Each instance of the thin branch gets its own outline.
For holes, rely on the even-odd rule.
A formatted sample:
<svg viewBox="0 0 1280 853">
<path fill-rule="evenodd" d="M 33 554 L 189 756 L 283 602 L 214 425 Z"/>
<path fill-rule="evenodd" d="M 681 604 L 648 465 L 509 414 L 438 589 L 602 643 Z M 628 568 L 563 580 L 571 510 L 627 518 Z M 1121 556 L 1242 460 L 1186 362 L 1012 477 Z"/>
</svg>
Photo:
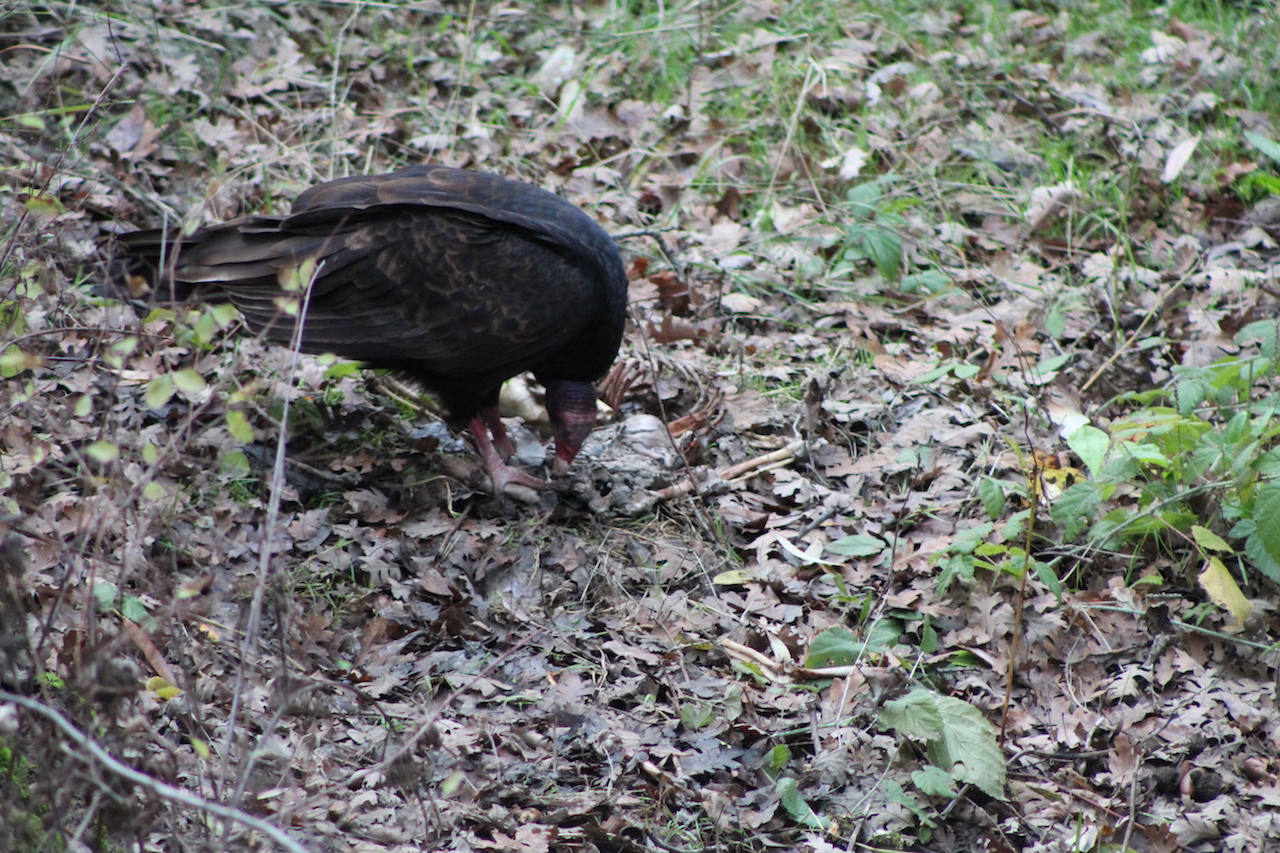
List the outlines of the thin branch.
<svg viewBox="0 0 1280 853">
<path fill-rule="evenodd" d="M 279 827 L 235 808 L 207 800 L 189 791 L 156 779 L 119 761 L 93 740 L 83 733 L 69 720 L 58 711 L 34 699 L 0 690 L 0 702 L 13 703 L 43 716 L 52 722 L 74 743 L 106 769 L 149 790 L 161 798 L 196 808 L 213 815 L 238 823 L 262 833 L 292 853 L 309 853 L 309 851 L 291 838 Z"/>
<path fill-rule="evenodd" d="M 242 647 L 242 665 L 237 675 L 236 690 L 228 720 L 225 754 L 231 756 L 240 698 L 244 693 L 248 667 L 256 663 L 258 637 L 267 583 L 276 577 L 272 570 L 273 544 L 278 523 L 281 497 L 285 483 L 284 472 L 287 449 L 290 394 L 285 393 L 282 400 L 274 462 L 260 546 L 258 578 L 246 621 Z M 290 360 L 287 373 L 287 387 L 291 390 L 299 373 L 299 362 L 304 340 L 304 327 L 313 287 L 324 266 L 323 260 L 318 264 L 305 262 L 293 270 L 302 288 L 290 345 Z M 231 802 L 239 803 L 244 794 L 255 758 L 252 752 L 248 762 L 241 772 Z M 276 603 L 283 608 L 282 602 Z"/>
</svg>

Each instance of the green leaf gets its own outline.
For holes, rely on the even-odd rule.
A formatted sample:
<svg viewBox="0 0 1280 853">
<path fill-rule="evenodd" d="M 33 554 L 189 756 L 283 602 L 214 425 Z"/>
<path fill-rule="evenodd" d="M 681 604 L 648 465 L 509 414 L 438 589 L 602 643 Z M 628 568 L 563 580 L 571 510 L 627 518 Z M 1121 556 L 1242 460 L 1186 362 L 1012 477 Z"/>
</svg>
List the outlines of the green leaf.
<svg viewBox="0 0 1280 853">
<path fill-rule="evenodd" d="M 1214 603 L 1231 614 L 1237 625 L 1244 625 L 1252 611 L 1252 603 L 1246 598 L 1228 569 L 1219 557 L 1211 557 L 1206 562 L 1205 568 L 1198 577 L 1201 587 L 1207 592 Z"/>
<path fill-rule="evenodd" d="M 901 620 L 889 618 L 883 618 L 873 623 L 866 639 L 867 652 L 871 654 L 879 654 L 887 651 L 898 644 L 904 629 Z"/>
<path fill-rule="evenodd" d="M 1075 357 L 1073 354 L 1066 353 L 1045 358 L 1040 361 L 1035 368 L 1036 372 L 1043 374 L 1055 373 L 1063 367 L 1073 361 Z"/>
<path fill-rule="evenodd" d="M 834 627 L 824 631 L 814 638 L 805 662 L 807 668 L 821 668 L 831 666 L 848 666 L 858 659 L 865 649 L 865 644 L 851 631 L 842 627 Z"/>
<path fill-rule="evenodd" d="M 254 442 L 254 432 L 244 412 L 239 410 L 231 410 L 226 413 L 226 420 L 228 429 L 233 439 L 242 445 Z"/>
<path fill-rule="evenodd" d="M 108 610 L 113 607 L 119 594 L 119 589 L 115 584 L 105 581 L 100 580 L 93 586 L 93 594 L 99 610 Z"/>
<path fill-rule="evenodd" d="M 1157 514 L 1159 521 L 1167 527 L 1183 532 L 1187 532 L 1199 518 L 1197 514 L 1185 506 L 1175 505 Z M 1153 532 L 1159 532 L 1159 525 L 1153 525 Z"/>
<path fill-rule="evenodd" d="M 441 791 L 443 796 L 447 798 L 450 797 L 467 782 L 468 776 L 463 770 L 457 770 L 447 776 L 441 784 Z"/>
<path fill-rule="evenodd" d="M 931 618 L 925 617 L 922 624 L 920 634 L 920 648 L 923 653 L 931 655 L 936 653 L 940 647 L 937 631 Z"/>
<path fill-rule="evenodd" d="M 148 612 L 144 603 L 139 599 L 133 596 L 125 596 L 121 604 L 121 614 L 126 618 L 136 623 L 142 623 L 148 619 Z"/>
<path fill-rule="evenodd" d="M 160 321 L 172 321 L 177 317 L 172 308 L 158 307 L 152 309 L 142 321 L 145 326 Z"/>
<path fill-rule="evenodd" d="M 148 383 L 145 395 L 145 403 L 151 409 L 155 410 L 159 409 L 167 403 L 173 395 L 175 388 L 173 377 L 169 374 L 162 374 L 152 378 Z"/>
<path fill-rule="evenodd" d="M 1255 460 L 1254 467 L 1257 473 L 1265 477 L 1280 477 L 1280 449 L 1273 449 L 1261 455 Z"/>
<path fill-rule="evenodd" d="M 956 781 L 973 784 L 994 799 L 1003 800 L 1006 772 L 1004 757 L 997 740 L 995 730 L 978 709 L 964 701 L 949 697 L 937 696 L 938 709 L 945 723 L 941 737 L 926 743 L 926 752 L 934 764 L 950 773 Z"/>
<path fill-rule="evenodd" d="M 56 216 L 65 212 L 65 208 L 59 199 L 50 195 L 37 194 L 25 196 L 20 194 L 19 198 L 30 213 L 37 215 Z"/>
<path fill-rule="evenodd" d="M 318 268 L 317 262 L 313 257 L 301 261 L 298 265 L 280 270 L 277 274 L 278 284 L 283 291 L 290 292 L 297 292 L 302 291 L 310 285 L 316 274 Z M 295 301 L 295 307 L 291 313 L 297 313 L 297 306 Z"/>
<path fill-rule="evenodd" d="M 882 724 L 913 740 L 924 742 L 930 761 L 956 781 L 973 784 L 994 798 L 1004 800 L 1005 768 L 1004 758 L 996 739 L 995 730 L 978 709 L 961 700 L 939 695 L 925 689 L 916 689 L 902 699 L 886 702 L 879 716 Z"/>
<path fill-rule="evenodd" d="M 687 728 L 694 731 L 704 728 L 716 719 L 716 708 L 709 702 L 685 701 L 680 704 L 680 716 L 682 724 Z"/>
<path fill-rule="evenodd" d="M 882 188 L 880 180 L 874 180 L 851 187 L 846 194 L 846 198 L 851 204 L 855 212 L 865 216 L 873 215 L 875 208 L 875 203 L 882 197 Z"/>
<path fill-rule="evenodd" d="M 1264 136 L 1252 131 L 1245 131 L 1244 134 L 1245 139 L 1257 148 L 1262 153 L 1274 161 L 1280 164 L 1280 144 Z"/>
<path fill-rule="evenodd" d="M 837 555 L 858 557 L 871 556 L 881 553 L 887 546 L 883 539 L 867 534 L 856 534 L 841 538 L 826 545 L 826 551 Z"/>
<path fill-rule="evenodd" d="M 740 569 L 730 569 L 715 575 L 712 579 L 712 584 L 719 585 L 734 586 L 747 584 L 757 580 L 756 576 L 746 570 Z"/>
<path fill-rule="evenodd" d="M 921 793 L 930 796 L 953 797 L 957 792 L 950 774 L 940 768 L 932 766 L 928 766 L 922 769 L 912 772 L 911 779 Z"/>
<path fill-rule="evenodd" d="M 928 835 L 928 828 L 936 825 L 935 817 L 936 813 L 924 806 L 919 799 L 912 794 L 904 790 L 898 782 L 892 779 L 886 778 L 881 783 L 881 789 L 884 795 L 886 802 L 900 805 L 910 811 L 922 825 L 919 834 L 922 841 L 926 840 Z"/>
<path fill-rule="evenodd" d="M 1233 548 L 1220 536 L 1207 528 L 1200 525 L 1192 525 L 1191 532 L 1196 542 L 1202 550 L 1217 551 L 1229 553 L 1233 553 Z"/>
<path fill-rule="evenodd" d="M 1280 353 L 1280 323 L 1274 320 L 1264 320 L 1250 323 L 1241 328 L 1235 337 L 1234 342 L 1242 347 L 1257 342 L 1260 351 L 1266 358 L 1275 359 Z"/>
<path fill-rule="evenodd" d="M 900 271 L 902 248 L 902 241 L 897 233 L 886 228 L 871 228 L 864 232 L 862 241 L 863 247 L 882 275 L 889 280 L 896 280 Z"/>
<path fill-rule="evenodd" d="M 1062 597 L 1062 587 L 1061 582 L 1054 570 L 1052 565 L 1043 561 L 1033 560 L 1032 565 L 1036 575 L 1060 601 Z"/>
<path fill-rule="evenodd" d="M 775 783 L 780 795 L 780 800 L 787 811 L 796 822 L 808 828 L 823 831 L 827 828 L 826 824 L 809 805 L 799 793 L 796 779 L 789 777 L 784 777 Z"/>
<path fill-rule="evenodd" d="M 1032 515 L 1032 511 L 1028 510 L 1019 510 L 1010 516 L 1000 527 L 1000 538 L 1008 540 L 1017 540 L 1022 538 L 1025 531 L 1025 526 Z"/>
<path fill-rule="evenodd" d="M 1184 416 L 1191 416 L 1195 410 L 1205 399 L 1207 395 L 1207 391 L 1203 383 L 1188 381 L 1179 383 L 1175 386 L 1174 394 L 1178 412 Z"/>
<path fill-rule="evenodd" d="M 989 666 L 988 660 L 975 654 L 971 651 L 965 650 L 957 650 L 949 652 L 948 659 L 954 667 L 970 669 L 975 668 L 983 669 Z"/>
<path fill-rule="evenodd" d="M 137 348 L 139 339 L 135 336 L 127 336 L 112 344 L 109 348 L 110 352 L 120 356 L 131 355 Z"/>
<path fill-rule="evenodd" d="M 1046 333 L 1052 338 L 1056 340 L 1062 339 L 1065 333 L 1066 321 L 1066 316 L 1063 310 L 1063 306 L 1060 301 L 1056 301 L 1050 308 L 1045 315 L 1043 323 Z"/>
<path fill-rule="evenodd" d="M 189 397 L 202 393 L 207 387 L 207 383 L 199 372 L 189 367 L 173 374 L 173 381 L 177 388 Z"/>
<path fill-rule="evenodd" d="M 235 478 L 241 478 L 248 477 L 252 472 L 252 468 L 244 452 L 232 452 L 221 457 L 219 467 L 219 473 Z"/>
<path fill-rule="evenodd" d="M 1245 539 L 1244 552 L 1246 556 L 1254 566 L 1274 582 L 1280 583 L 1280 561 L 1275 560 L 1267 552 L 1256 530 Z"/>
<path fill-rule="evenodd" d="M 927 742 L 941 736 L 944 723 L 937 702 L 937 695 L 929 690 L 917 688 L 901 699 L 886 701 L 879 715 L 880 723 L 906 737 L 919 742 Z"/>
<path fill-rule="evenodd" d="M 111 442 L 104 440 L 99 440 L 92 443 L 85 448 L 86 455 L 98 462 L 105 464 L 116 460 L 119 456 L 120 451 L 117 445 Z"/>
<path fill-rule="evenodd" d="M 145 681 L 146 688 L 150 691 L 158 698 L 166 701 L 177 697 L 182 694 L 181 690 L 157 675 Z"/>
<path fill-rule="evenodd" d="M 1259 190 L 1258 195 L 1271 195 L 1280 196 L 1280 176 L 1262 173 L 1255 171 L 1240 176 L 1237 181 L 1237 186 L 1241 187 L 1244 192 L 1253 194 L 1255 190 Z"/>
<path fill-rule="evenodd" d="M 904 276 L 899 285 L 899 291 L 906 294 L 921 292 L 932 295 L 942 292 L 951 284 L 951 278 L 943 272 L 936 270 L 929 270 Z"/>
<path fill-rule="evenodd" d="M 42 356 L 22 351 L 17 345 L 10 345 L 0 357 L 0 378 L 11 378 L 24 371 L 41 366 L 45 362 Z"/>
<path fill-rule="evenodd" d="M 872 628 L 866 640 L 860 640 L 854 632 L 839 626 L 827 629 L 814 638 L 804 665 L 809 668 L 819 668 L 851 665 L 866 654 L 880 654 L 892 647 L 901 636 L 902 626 L 897 619 L 880 619 Z"/>
<path fill-rule="evenodd" d="M 1101 497 L 1098 487 L 1093 481 L 1086 481 L 1069 486 L 1054 502 L 1049 512 L 1054 522 L 1063 526 L 1063 536 L 1065 541 L 1074 540 L 1095 518 L 1100 507 Z"/>
<path fill-rule="evenodd" d="M 945 594 L 955 580 L 967 581 L 973 579 L 976 566 L 976 562 L 973 557 L 967 554 L 960 553 L 949 556 L 940 562 L 940 571 L 936 583 L 939 595 Z"/>
<path fill-rule="evenodd" d="M 781 771 L 790 761 L 792 757 L 792 753 L 788 746 L 784 744 L 778 744 L 770 751 L 766 766 L 767 771 L 770 776 L 776 778 Z"/>
<path fill-rule="evenodd" d="M 0 305 L 0 330 L 7 331 L 12 338 L 24 334 L 26 330 L 26 316 L 22 305 L 17 301 L 2 301 Z M 21 275 L 18 284 L 23 290 L 31 288 L 30 298 L 37 298 L 42 291 L 40 287 L 29 284 L 24 288 L 21 283 L 31 281 L 25 275 Z M 10 292 L 10 296 L 15 294 Z"/>
<path fill-rule="evenodd" d="M 937 380 L 947 376 L 951 373 L 954 367 L 954 362 L 949 361 L 938 364 L 938 366 L 912 379 L 912 382 L 923 385 L 929 385 L 933 383 Z"/>
<path fill-rule="evenodd" d="M 990 477 L 984 477 L 978 484 L 978 495 L 990 519 L 994 520 L 1002 516 L 1006 503 L 1006 496 L 1000 481 Z"/>
<path fill-rule="evenodd" d="M 327 369 L 324 375 L 326 379 L 339 379 L 356 374 L 361 370 L 359 362 L 341 361 L 335 363 Z"/>
<path fill-rule="evenodd" d="M 990 522 L 985 522 L 956 532 L 954 541 L 950 550 L 955 553 L 970 554 L 986 542 L 987 538 L 995 528 L 994 524 Z"/>
<path fill-rule="evenodd" d="M 1223 440 L 1229 445 L 1236 445 L 1252 437 L 1251 427 L 1252 423 L 1248 412 L 1241 411 L 1229 420 L 1222 430 Z"/>
<path fill-rule="evenodd" d="M 1280 482 L 1268 481 L 1259 487 L 1254 504 L 1253 518 L 1257 525 L 1256 537 L 1263 550 L 1273 563 L 1280 564 Z"/>
<path fill-rule="evenodd" d="M 211 312 L 202 312 L 191 326 L 196 343 L 203 348 L 207 348 L 211 343 L 218 329 L 218 325 Z"/>
<path fill-rule="evenodd" d="M 1079 456 L 1087 468 L 1091 476 L 1096 477 L 1101 470 L 1111 445 L 1111 438 L 1102 430 L 1090 425 L 1085 425 L 1075 430 L 1067 439 L 1067 443 L 1071 450 Z"/>
<path fill-rule="evenodd" d="M 231 303 L 222 303 L 222 304 L 211 306 L 207 308 L 205 313 L 209 314 L 215 323 L 220 328 L 226 328 L 232 325 L 236 322 L 238 314 L 238 309 Z"/>
</svg>

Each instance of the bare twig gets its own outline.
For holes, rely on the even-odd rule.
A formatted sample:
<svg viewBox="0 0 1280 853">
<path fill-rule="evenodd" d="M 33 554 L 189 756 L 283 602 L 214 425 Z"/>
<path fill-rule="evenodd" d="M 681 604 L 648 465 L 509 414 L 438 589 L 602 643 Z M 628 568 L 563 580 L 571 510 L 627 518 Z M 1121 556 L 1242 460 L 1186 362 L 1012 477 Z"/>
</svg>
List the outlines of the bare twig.
<svg viewBox="0 0 1280 853">
<path fill-rule="evenodd" d="M 753 474 L 779 467 L 789 464 L 803 452 L 806 444 L 802 441 L 795 441 L 782 448 L 740 463 L 720 472 L 721 478 L 728 482 Z"/>
<path fill-rule="evenodd" d="M 841 511 L 841 507 L 837 505 L 833 505 L 828 507 L 818 516 L 798 530 L 794 536 L 797 541 L 802 539 L 807 535 L 823 525 Z"/>
<path fill-rule="evenodd" d="M 1187 280 L 1185 276 L 1170 283 L 1164 287 L 1145 314 L 1138 326 L 1130 333 L 1122 344 L 1100 365 L 1080 388 L 1080 393 L 1087 391 L 1145 332 L 1148 326 L 1155 318 L 1164 305 L 1166 300 Z"/>
<path fill-rule="evenodd" d="M 272 576 L 272 545 L 279 518 L 279 508 L 285 480 L 284 473 L 288 434 L 289 394 L 283 396 L 277 439 L 277 444 L 259 554 L 259 575 L 245 625 L 242 649 L 242 662 L 227 724 L 227 733 L 224 755 L 231 756 L 233 746 L 240 700 L 245 690 L 246 672 L 256 659 L 258 633 L 267 583 Z M 298 374 L 298 367 L 303 341 L 303 332 L 312 288 L 324 265 L 323 261 L 297 268 L 298 276 L 304 284 L 290 344 L 291 358 L 287 375 L 290 386 Z M 246 789 L 252 758 L 239 777 L 231 802 L 239 802 Z"/>
<path fill-rule="evenodd" d="M 787 466 L 804 451 L 806 444 L 802 441 L 795 441 L 785 447 L 734 465 L 711 477 L 710 482 L 737 485 L 743 482 L 750 476 L 766 471 Z M 683 497 L 699 490 L 699 486 L 709 482 L 706 477 L 696 478 L 691 474 L 680 481 L 655 493 L 659 500 L 669 500 Z"/>
<path fill-rule="evenodd" d="M 1125 833 L 1120 848 L 1122 850 L 1130 850 L 1129 846 L 1137 821 L 1137 796 L 1139 776 L 1138 770 L 1142 765 L 1143 758 L 1139 746 L 1135 745 L 1134 771 L 1130 783 L 1128 805 L 1128 818 Z"/>
</svg>

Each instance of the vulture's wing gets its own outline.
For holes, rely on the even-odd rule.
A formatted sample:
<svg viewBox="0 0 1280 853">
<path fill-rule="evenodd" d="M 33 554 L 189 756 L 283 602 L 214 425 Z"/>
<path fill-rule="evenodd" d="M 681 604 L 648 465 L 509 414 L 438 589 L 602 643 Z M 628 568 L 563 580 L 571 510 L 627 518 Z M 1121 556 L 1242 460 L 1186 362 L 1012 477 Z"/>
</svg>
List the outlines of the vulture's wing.
<svg viewBox="0 0 1280 853">
<path fill-rule="evenodd" d="M 528 367 L 578 335 L 594 319 L 616 283 L 616 250 L 603 230 L 578 208 L 545 191 L 488 174 L 423 165 L 387 175 L 343 179 L 314 187 L 298 197 L 292 216 L 252 217 L 200 230 L 186 238 L 167 237 L 178 245 L 172 278 L 186 288 L 196 285 L 236 304 L 254 329 L 266 329 L 271 339 L 289 340 L 294 320 L 279 309 L 280 275 L 310 259 L 320 263 L 304 323 L 304 349 L 377 362 L 413 361 L 429 371 L 460 377 Z M 143 231 L 124 238 L 131 252 L 145 254 L 150 239 L 154 255 L 165 236 Z"/>
</svg>

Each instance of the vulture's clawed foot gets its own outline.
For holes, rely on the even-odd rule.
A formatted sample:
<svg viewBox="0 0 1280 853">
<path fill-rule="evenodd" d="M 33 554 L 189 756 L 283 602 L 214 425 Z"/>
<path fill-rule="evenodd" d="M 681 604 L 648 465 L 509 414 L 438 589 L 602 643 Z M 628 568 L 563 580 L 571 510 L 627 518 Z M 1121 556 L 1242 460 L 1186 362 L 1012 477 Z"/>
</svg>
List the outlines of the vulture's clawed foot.
<svg viewBox="0 0 1280 853">
<path fill-rule="evenodd" d="M 552 491 L 564 493 L 568 485 L 563 481 L 545 480 L 521 468 L 514 467 L 500 460 L 493 464 L 486 460 L 485 467 L 489 475 L 495 495 L 503 495 L 519 502 L 533 504 L 539 502 L 541 492 Z"/>
<path fill-rule="evenodd" d="M 491 480 L 493 495 L 505 496 L 524 503 L 538 503 L 540 492 L 552 491 L 565 492 L 565 484 L 558 480 L 545 480 L 522 468 L 510 465 L 507 460 L 515 454 L 514 446 L 497 416 L 496 411 L 486 410 L 471 421 L 470 430 L 482 463 Z M 553 469 L 553 473 L 559 476 L 564 472 Z"/>
</svg>

